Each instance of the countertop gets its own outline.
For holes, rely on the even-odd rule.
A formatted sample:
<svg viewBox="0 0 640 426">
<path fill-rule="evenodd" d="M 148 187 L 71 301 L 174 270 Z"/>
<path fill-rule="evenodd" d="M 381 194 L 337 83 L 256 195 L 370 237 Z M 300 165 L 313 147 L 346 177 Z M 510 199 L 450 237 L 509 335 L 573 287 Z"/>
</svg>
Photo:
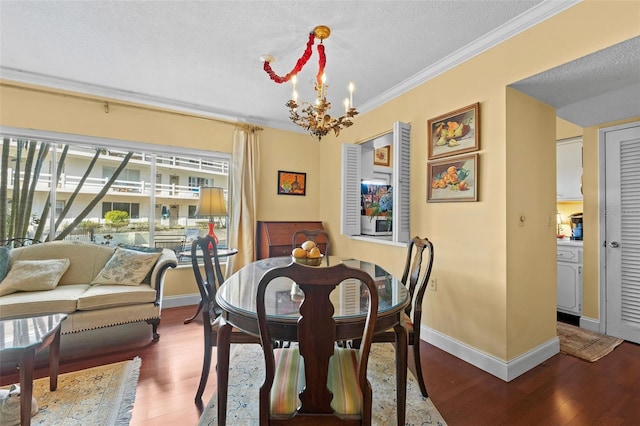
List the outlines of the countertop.
<svg viewBox="0 0 640 426">
<path fill-rule="evenodd" d="M 567 237 L 567 238 L 557 240 L 557 244 L 560 245 L 572 246 L 583 247 L 583 241 L 581 240 L 572 240 Z"/>
</svg>

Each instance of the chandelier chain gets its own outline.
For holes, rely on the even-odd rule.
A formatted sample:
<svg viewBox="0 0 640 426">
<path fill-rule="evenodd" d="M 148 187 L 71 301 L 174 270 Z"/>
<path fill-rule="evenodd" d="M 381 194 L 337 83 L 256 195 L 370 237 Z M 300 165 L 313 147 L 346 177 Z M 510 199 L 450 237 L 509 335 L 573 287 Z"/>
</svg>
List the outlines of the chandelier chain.
<svg viewBox="0 0 640 426">
<path fill-rule="evenodd" d="M 322 41 L 330 35 L 329 27 L 323 26 L 318 26 L 309 35 L 305 51 L 291 71 L 284 76 L 277 75 L 271 67 L 269 59 L 264 60 L 263 68 L 272 80 L 277 83 L 287 82 L 297 75 L 307 63 L 312 53 L 312 49 L 316 37 L 320 39 L 317 49 L 319 57 L 319 66 L 314 87 L 318 97 L 314 105 L 301 100 L 301 114 L 298 110 L 297 93 L 295 89 L 295 78 L 292 98 L 285 104 L 289 109 L 291 121 L 305 129 L 319 141 L 332 130 L 337 137 L 342 129 L 353 125 L 352 118 L 359 113 L 353 106 L 352 96 L 353 92 L 353 84 L 349 86 L 350 97 L 345 100 L 345 114 L 337 118 L 332 117 L 328 112 L 332 105 L 326 98 L 326 88 L 324 72 L 326 63 L 325 47 Z"/>
<path fill-rule="evenodd" d="M 276 74 L 271 67 L 269 61 L 264 62 L 263 68 L 267 73 L 273 81 L 280 84 L 288 81 L 299 72 L 301 71 L 306 64 L 310 58 L 312 54 L 312 46 L 314 45 L 315 37 L 313 32 L 309 34 L 309 39 L 307 43 L 305 51 L 301 57 L 297 60 L 296 64 L 292 70 L 283 77 Z"/>
</svg>

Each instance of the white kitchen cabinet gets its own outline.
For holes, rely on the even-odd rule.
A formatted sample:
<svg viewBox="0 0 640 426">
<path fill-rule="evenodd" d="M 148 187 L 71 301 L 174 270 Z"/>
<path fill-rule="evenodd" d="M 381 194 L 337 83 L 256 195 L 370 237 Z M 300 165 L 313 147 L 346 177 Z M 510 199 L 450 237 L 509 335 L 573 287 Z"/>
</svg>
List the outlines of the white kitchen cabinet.
<svg viewBox="0 0 640 426">
<path fill-rule="evenodd" d="M 565 313 L 580 316 L 582 312 L 582 303 L 583 285 L 582 272 L 583 268 L 582 259 L 582 255 L 583 251 L 581 242 L 558 242 L 557 253 L 557 311 Z"/>
<path fill-rule="evenodd" d="M 583 171 L 582 152 L 582 138 L 577 138 L 565 139 L 557 142 L 557 155 L 556 159 L 557 177 L 557 200 L 583 200 L 582 187 L 582 175 Z"/>
</svg>

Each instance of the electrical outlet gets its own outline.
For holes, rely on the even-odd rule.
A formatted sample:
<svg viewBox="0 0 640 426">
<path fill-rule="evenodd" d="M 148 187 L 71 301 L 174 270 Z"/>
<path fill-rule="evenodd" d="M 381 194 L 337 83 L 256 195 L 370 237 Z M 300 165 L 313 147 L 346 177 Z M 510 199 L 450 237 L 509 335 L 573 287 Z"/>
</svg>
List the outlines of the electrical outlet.
<svg viewBox="0 0 640 426">
<path fill-rule="evenodd" d="M 428 288 L 433 291 L 437 291 L 437 278 L 430 278 L 428 285 Z"/>
</svg>

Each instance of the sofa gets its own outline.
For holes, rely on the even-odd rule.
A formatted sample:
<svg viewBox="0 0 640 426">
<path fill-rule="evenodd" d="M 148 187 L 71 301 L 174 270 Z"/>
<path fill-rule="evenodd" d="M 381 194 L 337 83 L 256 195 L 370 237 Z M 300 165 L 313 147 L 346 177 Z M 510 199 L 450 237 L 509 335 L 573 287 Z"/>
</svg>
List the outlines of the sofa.
<svg viewBox="0 0 640 426">
<path fill-rule="evenodd" d="M 163 283 L 166 270 L 177 266 L 176 256 L 173 250 L 134 246 L 111 246 L 80 242 L 53 241 L 0 251 L 0 320 L 60 313 L 69 314 L 62 326 L 62 335 L 128 323 L 145 321 L 152 326 L 153 341 L 159 340 L 158 327 L 161 315 Z"/>
</svg>

